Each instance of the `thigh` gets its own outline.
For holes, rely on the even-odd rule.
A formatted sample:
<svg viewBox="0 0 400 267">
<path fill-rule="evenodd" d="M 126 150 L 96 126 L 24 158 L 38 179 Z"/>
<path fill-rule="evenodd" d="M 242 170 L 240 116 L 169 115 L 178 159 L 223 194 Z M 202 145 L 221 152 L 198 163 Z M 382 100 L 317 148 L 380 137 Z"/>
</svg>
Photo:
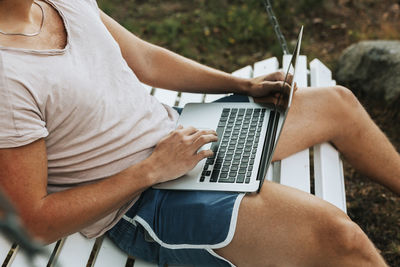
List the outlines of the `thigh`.
<svg viewBox="0 0 400 267">
<path fill-rule="evenodd" d="M 337 105 L 336 91 L 332 88 L 301 88 L 295 93 L 292 106 L 290 109 L 284 126 L 274 155 L 273 160 L 280 160 L 290 155 L 319 143 L 331 141 L 338 129 L 338 123 L 343 111 Z"/>
<path fill-rule="evenodd" d="M 318 234 L 319 229 L 323 229 L 327 225 L 332 225 L 329 221 L 335 218 L 345 221 L 349 221 L 347 215 L 332 205 L 314 196 L 295 189 L 270 182 L 266 182 L 259 194 L 245 196 L 240 206 L 234 238 L 228 246 L 215 251 L 220 255 L 238 266 L 307 266 L 306 259 L 315 258 L 315 252 L 320 253 L 322 248 L 316 246 L 318 237 L 322 235 L 329 240 L 325 232 Z"/>
</svg>

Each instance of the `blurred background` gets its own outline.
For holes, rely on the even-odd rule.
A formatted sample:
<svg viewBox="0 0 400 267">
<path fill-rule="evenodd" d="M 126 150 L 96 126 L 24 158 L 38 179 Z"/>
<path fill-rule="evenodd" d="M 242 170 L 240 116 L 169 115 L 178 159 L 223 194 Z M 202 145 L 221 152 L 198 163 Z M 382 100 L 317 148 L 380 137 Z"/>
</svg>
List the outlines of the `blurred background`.
<svg viewBox="0 0 400 267">
<path fill-rule="evenodd" d="M 261 0 L 194 0 L 190 1 L 176 0 L 98 0 L 99 7 L 139 37 L 207 65 L 230 72 L 264 59 L 274 56 L 281 60 L 282 52 Z M 309 61 L 316 58 L 324 62 L 336 75 L 340 57 L 346 47 L 364 40 L 400 40 L 400 0 L 290 0 L 282 1 L 272 0 L 273 8 L 291 50 L 301 24 L 305 27 L 301 54 L 307 55 Z M 390 266 L 400 266 L 400 199 L 385 188 L 370 182 L 362 175 L 356 172 L 345 163 L 345 172 L 348 215 L 359 224 L 376 245 Z M 371 116 L 400 151 L 400 98 L 390 103 L 381 98 L 371 97 L 354 91 Z M 353 83 L 344 85 L 354 87 Z"/>
</svg>

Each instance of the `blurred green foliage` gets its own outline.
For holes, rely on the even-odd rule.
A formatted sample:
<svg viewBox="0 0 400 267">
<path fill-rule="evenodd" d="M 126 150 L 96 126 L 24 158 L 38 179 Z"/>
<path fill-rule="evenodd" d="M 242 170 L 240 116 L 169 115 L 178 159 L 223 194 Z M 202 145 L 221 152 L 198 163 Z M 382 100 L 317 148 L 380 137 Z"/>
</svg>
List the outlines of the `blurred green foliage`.
<svg viewBox="0 0 400 267">
<path fill-rule="evenodd" d="M 128 29 L 147 41 L 163 46 L 185 56 L 218 68 L 222 68 L 228 71 L 232 71 L 244 65 L 251 64 L 256 60 L 274 55 L 280 57 L 282 52 L 269 21 L 262 0 L 234 0 L 230 1 L 224 0 L 217 1 L 213 0 L 178 1 L 168 0 L 164 1 L 154 0 L 145 1 L 135 0 L 98 0 L 99 6 L 107 13 L 113 17 Z M 302 0 L 292 1 L 272 1 L 277 17 L 285 21 L 282 26 L 288 42 L 295 38 L 300 25 L 290 18 L 296 17 L 297 12 L 303 13 L 308 11 L 311 4 L 315 9 L 322 1 L 312 0 Z"/>
<path fill-rule="evenodd" d="M 281 57 L 282 51 L 271 26 L 262 0 L 163 0 L 98 0 L 99 7 L 128 29 L 140 37 L 152 43 L 160 45 L 180 54 L 211 66 L 231 72 L 241 67 L 272 56 Z M 326 0 L 288 0 L 284 1 L 270 0 L 290 49 L 292 49 L 299 29 L 301 25 L 305 26 L 302 51 L 311 60 L 316 57 L 324 61 L 333 70 L 336 61 L 345 47 L 357 41 L 368 39 L 399 39 L 398 22 L 399 13 L 394 13 L 398 8 L 397 0 L 383 0 L 379 1 L 367 0 L 356 1 L 352 0 L 330 1 Z"/>
</svg>

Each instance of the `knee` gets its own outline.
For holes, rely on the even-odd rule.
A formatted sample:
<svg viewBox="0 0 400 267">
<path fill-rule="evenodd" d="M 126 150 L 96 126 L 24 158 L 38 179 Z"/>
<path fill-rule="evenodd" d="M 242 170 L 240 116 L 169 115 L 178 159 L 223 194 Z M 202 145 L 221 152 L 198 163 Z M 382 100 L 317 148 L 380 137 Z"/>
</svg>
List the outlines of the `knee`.
<svg viewBox="0 0 400 267">
<path fill-rule="evenodd" d="M 339 219 L 335 219 L 330 222 L 327 227 L 328 233 L 328 241 L 341 251 L 354 251 L 360 248 L 360 245 L 364 243 L 367 239 L 365 235 L 359 227 L 359 226 L 349 220 Z"/>
<path fill-rule="evenodd" d="M 360 107 L 360 104 L 357 98 L 350 89 L 347 88 L 342 86 L 336 85 L 338 86 L 333 86 L 330 91 L 331 97 L 331 98 L 335 104 L 339 108 L 343 111 L 347 111 L 351 110 L 352 111 Z"/>
<path fill-rule="evenodd" d="M 355 126 L 364 112 L 364 110 L 362 106 L 352 91 L 345 87 L 341 86 L 335 86 L 326 91 L 328 95 L 326 102 L 329 112 L 329 117 L 334 123 L 339 124 L 334 128 L 339 131 L 339 136 L 346 136 L 346 139 L 349 134 L 354 134 L 359 135 L 363 133 Z"/>
<path fill-rule="evenodd" d="M 360 262 L 370 263 L 374 262 L 378 254 L 372 243 L 358 225 L 353 222 L 349 219 L 335 217 L 337 218 L 330 218 L 321 230 L 322 232 L 318 233 L 320 244 L 327 249 L 333 252 L 336 257 L 347 257 L 360 260 Z"/>
</svg>

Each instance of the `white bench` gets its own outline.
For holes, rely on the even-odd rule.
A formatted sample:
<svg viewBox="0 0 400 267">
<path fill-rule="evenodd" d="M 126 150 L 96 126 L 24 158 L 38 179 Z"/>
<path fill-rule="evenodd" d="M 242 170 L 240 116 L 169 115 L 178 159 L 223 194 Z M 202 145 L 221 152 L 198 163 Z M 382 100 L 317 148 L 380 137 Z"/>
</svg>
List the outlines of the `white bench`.
<svg viewBox="0 0 400 267">
<path fill-rule="evenodd" d="M 270 180 L 311 193 L 335 205 L 346 212 L 346 204 L 342 163 L 338 153 L 330 144 L 324 143 L 298 153 L 279 162 L 275 162 L 270 168 L 267 177 Z M 45 247 L 47 253 L 36 257 L 32 260 L 28 260 L 24 254 L 18 251 L 18 247 L 13 245 L 1 235 L 0 240 L 0 262 L 3 266 L 23 267 L 32 265 L 37 266 L 62 266 L 66 267 L 89 266 L 101 267 L 118 266 L 153 267 L 158 266 L 139 260 L 133 260 L 120 250 L 106 237 L 101 237 L 94 240 L 89 240 L 77 233 Z M 335 81 L 332 80 L 331 71 L 318 60 L 314 59 L 310 64 L 310 70 L 307 69 L 307 59 L 304 55 L 299 57 L 299 66 L 296 81 L 299 87 L 314 86 L 326 86 L 335 85 Z M 145 85 L 146 90 L 164 103 L 182 107 L 189 102 L 211 102 L 225 95 L 207 95 L 175 92 L 161 89 L 156 89 Z M 273 72 L 279 69 L 279 64 L 277 58 L 269 58 L 234 72 L 234 75 L 242 77 L 254 77 Z M 289 57 L 283 56 L 283 69 L 287 68 Z"/>
</svg>

